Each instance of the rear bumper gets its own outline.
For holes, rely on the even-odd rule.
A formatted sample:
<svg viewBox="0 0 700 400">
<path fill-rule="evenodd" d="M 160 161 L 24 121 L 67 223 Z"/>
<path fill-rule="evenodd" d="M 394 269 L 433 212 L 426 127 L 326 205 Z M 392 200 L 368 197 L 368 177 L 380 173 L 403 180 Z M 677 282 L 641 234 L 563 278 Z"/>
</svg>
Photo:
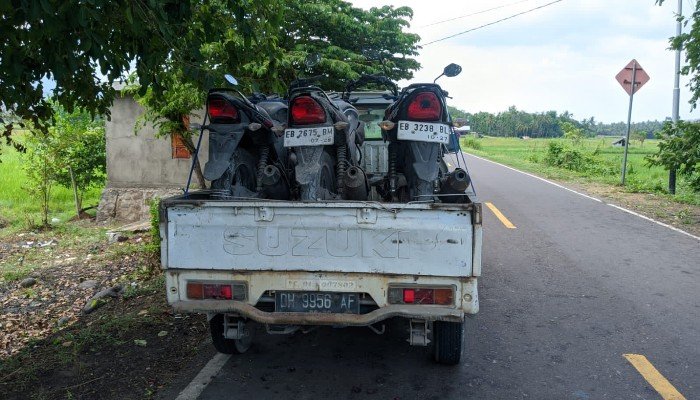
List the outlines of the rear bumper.
<svg viewBox="0 0 700 400">
<path fill-rule="evenodd" d="M 464 313 L 458 309 L 442 307 L 394 305 L 387 306 L 370 312 L 366 314 L 334 314 L 312 313 L 287 313 L 265 312 L 243 302 L 235 301 L 202 300 L 198 301 L 179 301 L 172 304 L 174 309 L 181 312 L 230 313 L 234 313 L 264 324 L 305 325 L 331 325 L 364 326 L 374 324 L 393 317 L 400 317 L 433 321 L 437 320 L 444 321 L 458 322 L 464 320 Z"/>
<path fill-rule="evenodd" d="M 338 273 L 294 271 L 229 271 L 168 269 L 165 273 L 168 297 L 168 301 L 178 312 L 225 313 L 238 314 L 261 323 L 272 324 L 307 325 L 334 325 L 365 326 L 393 317 L 400 317 L 433 321 L 460 321 L 464 319 L 465 314 L 477 314 L 479 306 L 476 277 L 449 277 L 355 273 Z M 259 301 L 273 291 L 291 291 L 355 292 L 368 294 L 376 305 L 376 309 L 363 314 L 290 313 L 272 312 L 268 309 L 255 308 Z M 390 285 L 412 286 L 421 285 L 451 286 L 455 291 L 455 304 L 452 306 L 388 304 L 387 293 Z M 243 282 L 247 287 L 246 301 L 220 300 L 196 300 L 187 298 L 186 287 L 188 281 Z"/>
</svg>

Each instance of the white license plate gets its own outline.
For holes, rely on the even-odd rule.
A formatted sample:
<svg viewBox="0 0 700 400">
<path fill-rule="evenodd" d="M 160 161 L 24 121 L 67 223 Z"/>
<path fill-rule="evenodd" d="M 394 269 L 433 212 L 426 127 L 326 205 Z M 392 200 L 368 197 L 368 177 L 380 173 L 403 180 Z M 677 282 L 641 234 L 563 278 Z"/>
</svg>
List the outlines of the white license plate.
<svg viewBox="0 0 700 400">
<path fill-rule="evenodd" d="M 399 140 L 403 140 L 429 142 L 434 142 L 448 144 L 449 142 L 449 135 L 451 132 L 449 125 L 438 123 L 431 123 L 408 121 L 398 121 L 397 137 Z"/>
<path fill-rule="evenodd" d="M 305 128 L 285 129 L 284 144 L 285 147 L 305 146 L 332 145 L 334 142 L 334 130 L 333 126 L 325 126 L 321 127 Z"/>
</svg>

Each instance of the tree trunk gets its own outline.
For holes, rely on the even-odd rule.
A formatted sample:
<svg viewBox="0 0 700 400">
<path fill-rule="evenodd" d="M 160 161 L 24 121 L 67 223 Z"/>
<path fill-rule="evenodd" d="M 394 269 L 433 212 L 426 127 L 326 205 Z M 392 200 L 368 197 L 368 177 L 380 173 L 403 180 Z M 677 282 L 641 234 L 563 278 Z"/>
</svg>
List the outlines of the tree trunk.
<svg viewBox="0 0 700 400">
<path fill-rule="evenodd" d="M 78 190 L 75 178 L 74 172 L 71 166 L 68 166 L 69 171 L 71 179 L 71 183 L 73 192 L 75 205 L 76 209 L 76 214 L 78 218 L 79 219 L 80 219 L 81 213 L 81 200 L 79 196 L 78 195 Z"/>
</svg>

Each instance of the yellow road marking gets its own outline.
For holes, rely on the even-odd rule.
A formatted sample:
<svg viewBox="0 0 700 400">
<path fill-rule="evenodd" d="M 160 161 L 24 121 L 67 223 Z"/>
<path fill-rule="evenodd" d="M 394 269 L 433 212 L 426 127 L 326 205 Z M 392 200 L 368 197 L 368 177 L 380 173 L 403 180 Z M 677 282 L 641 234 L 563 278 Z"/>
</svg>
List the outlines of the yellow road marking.
<svg viewBox="0 0 700 400">
<path fill-rule="evenodd" d="M 686 398 L 680 393 L 676 389 L 648 360 L 644 355 L 632 354 L 624 354 L 623 356 L 630 362 L 645 379 L 661 396 L 665 400 L 686 400 Z"/>
<path fill-rule="evenodd" d="M 516 227 L 491 203 L 489 202 L 485 202 L 486 205 L 505 226 L 510 229 L 516 229 Z"/>
</svg>

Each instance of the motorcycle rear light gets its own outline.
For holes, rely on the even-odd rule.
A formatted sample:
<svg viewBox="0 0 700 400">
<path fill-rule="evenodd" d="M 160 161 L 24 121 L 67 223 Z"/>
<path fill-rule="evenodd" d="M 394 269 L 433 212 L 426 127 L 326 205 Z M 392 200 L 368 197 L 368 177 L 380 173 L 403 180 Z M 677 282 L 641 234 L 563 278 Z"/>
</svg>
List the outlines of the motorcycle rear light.
<svg viewBox="0 0 700 400">
<path fill-rule="evenodd" d="M 299 125 L 321 124 L 326 122 L 326 115 L 324 109 L 315 100 L 308 96 L 301 96 L 294 99 L 290 107 L 291 119 L 292 124 Z"/>
<path fill-rule="evenodd" d="M 212 123 L 235 123 L 239 122 L 240 118 L 238 110 L 231 104 L 223 98 L 219 97 L 210 97 L 208 103 L 208 111 L 209 117 Z"/>
<path fill-rule="evenodd" d="M 440 101 L 435 93 L 431 92 L 424 92 L 416 95 L 408 106 L 407 116 L 409 120 L 428 121 L 432 121 L 439 120 L 442 114 L 442 107 Z"/>
<path fill-rule="evenodd" d="M 228 300 L 245 300 L 246 296 L 246 288 L 245 284 L 239 283 L 229 284 L 231 283 L 215 283 L 187 282 L 187 298 L 191 300 L 213 299 Z"/>
<path fill-rule="evenodd" d="M 388 298 L 388 302 L 391 304 L 405 304 L 428 305 L 454 305 L 454 290 L 451 288 L 440 288 L 422 287 L 408 288 L 394 287 L 389 289 Z"/>
</svg>

